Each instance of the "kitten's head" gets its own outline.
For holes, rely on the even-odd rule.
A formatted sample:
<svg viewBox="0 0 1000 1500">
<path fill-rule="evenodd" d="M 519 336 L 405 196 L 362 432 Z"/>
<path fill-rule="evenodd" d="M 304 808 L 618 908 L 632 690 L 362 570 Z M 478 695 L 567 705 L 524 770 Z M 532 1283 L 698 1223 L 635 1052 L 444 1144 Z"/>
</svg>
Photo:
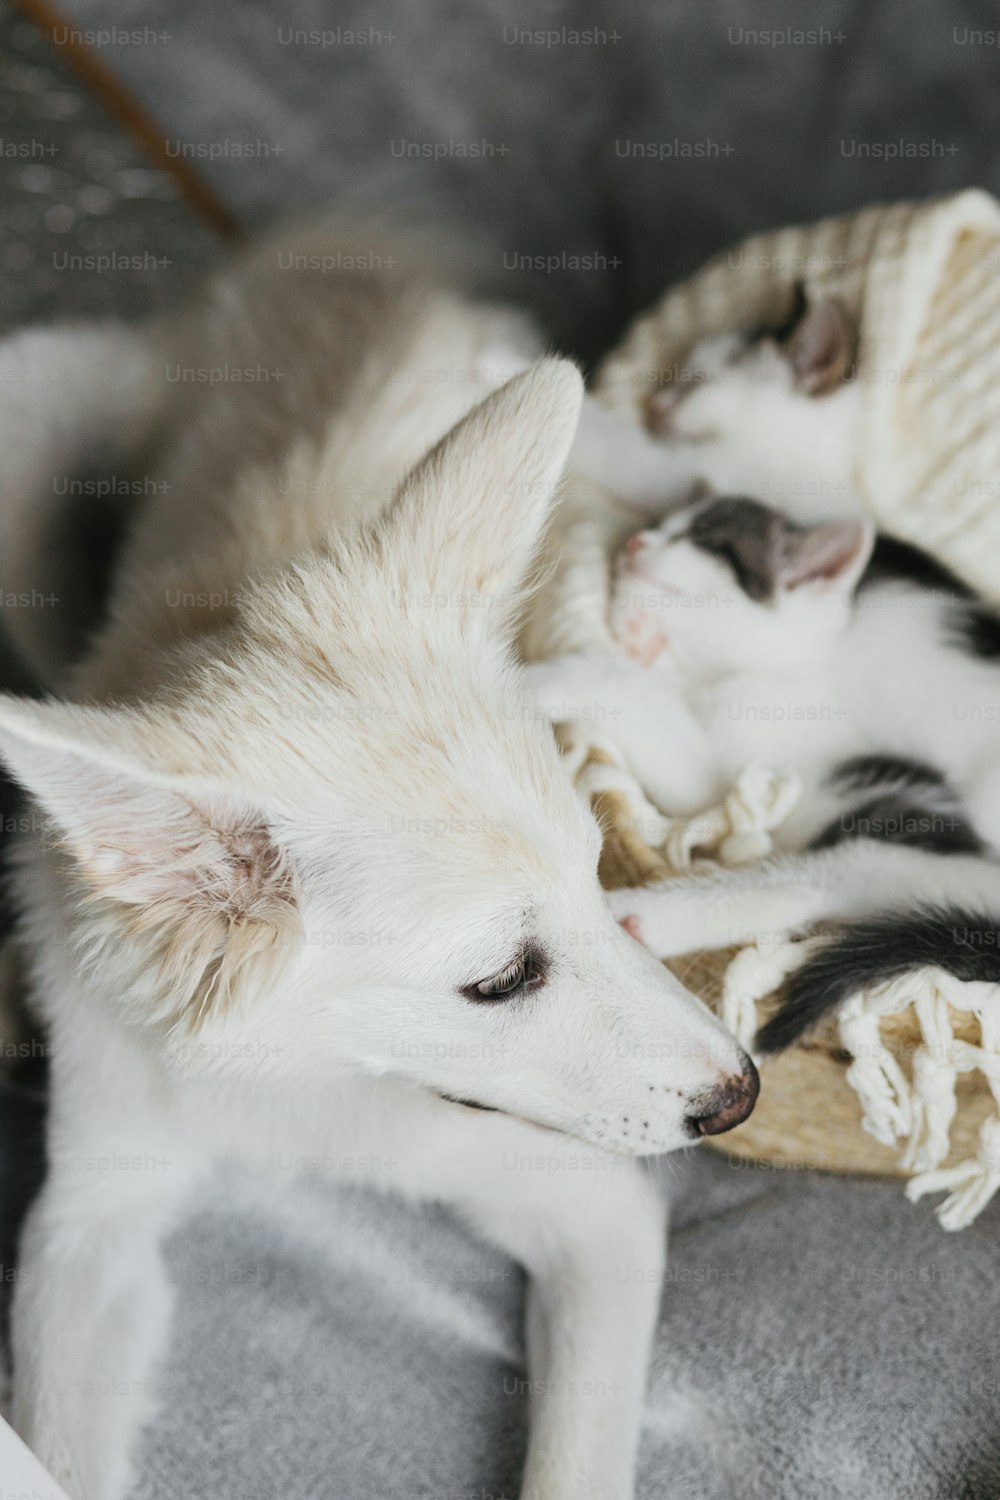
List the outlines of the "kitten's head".
<svg viewBox="0 0 1000 1500">
<path fill-rule="evenodd" d="M 753 499 L 701 493 L 687 505 L 670 513 L 659 527 L 632 535 L 619 555 L 612 611 L 614 632 L 629 653 L 649 666 L 660 661 L 695 675 L 747 668 L 764 670 L 805 664 L 847 625 L 857 585 L 869 560 L 876 533 L 870 521 L 852 520 L 805 527 L 794 524 L 780 512 Z"/>
<path fill-rule="evenodd" d="M 771 409 L 806 411 L 811 403 L 838 390 L 849 377 L 855 340 L 851 319 L 840 302 L 831 298 L 809 301 L 799 286 L 787 318 L 780 327 L 708 337 L 692 346 L 682 375 L 650 397 L 646 420 L 652 432 L 667 439 L 707 442 L 719 439 L 738 439 L 741 419 L 759 424 Z"/>
</svg>

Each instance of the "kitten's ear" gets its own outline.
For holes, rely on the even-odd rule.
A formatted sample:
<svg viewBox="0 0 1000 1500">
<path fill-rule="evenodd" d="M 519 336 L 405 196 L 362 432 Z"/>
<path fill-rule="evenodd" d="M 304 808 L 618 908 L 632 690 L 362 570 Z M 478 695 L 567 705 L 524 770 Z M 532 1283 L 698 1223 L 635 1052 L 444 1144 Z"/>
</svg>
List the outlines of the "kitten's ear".
<svg viewBox="0 0 1000 1500">
<path fill-rule="evenodd" d="M 787 343 L 787 351 L 796 389 L 810 396 L 821 396 L 834 390 L 845 381 L 851 362 L 853 337 L 850 319 L 842 304 L 834 298 L 825 298 L 807 304 Z"/>
<path fill-rule="evenodd" d="M 718 493 L 710 482 L 704 478 L 698 478 L 691 485 L 683 501 L 682 506 L 691 506 L 713 497 Z"/>
<path fill-rule="evenodd" d="M 869 561 L 876 536 L 874 525 L 869 520 L 855 520 L 784 532 L 776 579 L 780 588 L 790 592 L 808 585 L 812 593 L 836 592 L 850 595 L 856 587 Z"/>
</svg>

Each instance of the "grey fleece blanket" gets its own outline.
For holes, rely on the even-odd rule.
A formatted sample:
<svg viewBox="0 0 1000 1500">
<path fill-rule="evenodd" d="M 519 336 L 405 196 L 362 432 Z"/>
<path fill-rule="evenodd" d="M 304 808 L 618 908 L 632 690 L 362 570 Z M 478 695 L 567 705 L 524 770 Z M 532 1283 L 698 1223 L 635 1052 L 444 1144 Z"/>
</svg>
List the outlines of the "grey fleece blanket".
<svg viewBox="0 0 1000 1500">
<path fill-rule="evenodd" d="M 995 1500 L 1000 1490 L 1000 1345 L 996 1336 L 998 1206 L 956 1239 L 940 1232 L 928 1207 L 909 1207 L 897 1186 L 733 1164 L 704 1149 L 657 1164 L 675 1203 L 671 1253 L 643 1436 L 637 1495 L 646 1500 Z M 169 1245 L 168 1262 L 179 1305 L 162 1415 L 147 1441 L 139 1500 L 497 1500 L 516 1496 L 527 1412 L 520 1332 L 522 1277 L 499 1253 L 473 1241 L 445 1210 L 412 1208 L 314 1181 L 281 1187 L 234 1175 L 215 1188 Z"/>
<path fill-rule="evenodd" d="M 158 118 L 169 146 L 197 163 L 248 225 L 316 202 L 392 207 L 475 230 L 492 246 L 500 284 L 539 310 L 562 344 L 591 358 L 615 337 L 625 316 L 725 242 L 755 229 L 896 196 L 937 192 L 976 182 L 1000 191 L 994 8 L 963 0 L 819 0 L 804 12 L 790 0 L 679 0 L 648 6 L 565 0 L 416 0 L 367 6 L 358 0 L 248 0 L 229 8 L 192 0 L 134 0 L 125 19 L 116 0 L 63 0 L 63 12 L 81 26 L 126 28 L 101 54 Z M 898 1185 L 736 1166 L 703 1150 L 654 1166 L 675 1201 L 672 1255 L 652 1373 L 637 1493 L 646 1500 L 996 1500 L 1000 1491 L 999 1206 L 957 1237 L 940 1232 L 929 1205 L 907 1206 Z M 417 1209 L 314 1181 L 277 1184 L 223 1174 L 166 1248 L 179 1308 L 159 1417 L 147 1437 L 136 1500 L 489 1500 L 515 1495 L 525 1429 L 519 1272 L 438 1208 Z M 100 168 L 72 130 L 60 138 L 56 175 L 17 175 L 20 274 L 3 280 L 3 317 L 38 310 L 38 277 L 59 247 L 91 249 L 102 231 L 130 248 L 171 244 L 169 274 L 49 277 L 59 310 L 139 309 L 165 300 L 171 282 L 214 252 L 179 204 L 161 213 L 155 180 L 137 233 L 136 203 L 118 199 L 101 215 L 48 215 Z M 0 1193 L 9 1215 L 24 1186 L 22 1139 L 35 1106 L 0 1099 Z M 107 142 L 79 99 L 88 148 L 124 151 L 120 139 Z M 21 92 L 41 99 L 35 55 Z"/>
</svg>

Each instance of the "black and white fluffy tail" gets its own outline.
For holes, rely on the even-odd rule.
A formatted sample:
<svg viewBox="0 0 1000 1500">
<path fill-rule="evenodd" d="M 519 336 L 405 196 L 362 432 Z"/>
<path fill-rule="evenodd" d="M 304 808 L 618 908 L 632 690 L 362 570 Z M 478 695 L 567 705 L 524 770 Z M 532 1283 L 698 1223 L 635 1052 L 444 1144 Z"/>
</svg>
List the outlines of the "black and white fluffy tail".
<svg viewBox="0 0 1000 1500">
<path fill-rule="evenodd" d="M 853 921 L 836 933 L 792 975 L 783 1007 L 761 1028 L 755 1041 L 758 1052 L 775 1053 L 795 1043 L 808 1030 L 855 993 L 922 967 L 935 966 L 963 981 L 982 981 L 1000 984 L 1000 915 L 956 907 L 925 905 Z"/>
</svg>

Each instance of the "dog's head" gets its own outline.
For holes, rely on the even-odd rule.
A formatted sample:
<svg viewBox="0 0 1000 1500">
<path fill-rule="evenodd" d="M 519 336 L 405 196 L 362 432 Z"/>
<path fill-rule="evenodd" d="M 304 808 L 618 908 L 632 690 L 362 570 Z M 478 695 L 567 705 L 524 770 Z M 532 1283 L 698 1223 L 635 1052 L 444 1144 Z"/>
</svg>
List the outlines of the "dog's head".
<svg viewBox="0 0 1000 1500">
<path fill-rule="evenodd" d="M 112 709 L 0 700 L 0 753 L 48 814 L 83 978 L 179 1069 L 206 1067 L 314 1080 L 344 1069 L 402 1076 L 452 1098 L 512 1113 L 624 1152 L 661 1152 L 740 1116 L 733 1090 L 748 1095 L 746 1056 L 710 1013 L 614 922 L 597 880 L 599 831 L 561 766 L 548 723 L 526 706 L 509 648 L 522 587 L 572 440 L 582 393 L 572 366 L 548 360 L 515 379 L 471 412 L 409 476 L 378 523 L 248 591 L 238 623 L 224 640 L 179 661 L 174 682 L 152 702 Z"/>
</svg>

